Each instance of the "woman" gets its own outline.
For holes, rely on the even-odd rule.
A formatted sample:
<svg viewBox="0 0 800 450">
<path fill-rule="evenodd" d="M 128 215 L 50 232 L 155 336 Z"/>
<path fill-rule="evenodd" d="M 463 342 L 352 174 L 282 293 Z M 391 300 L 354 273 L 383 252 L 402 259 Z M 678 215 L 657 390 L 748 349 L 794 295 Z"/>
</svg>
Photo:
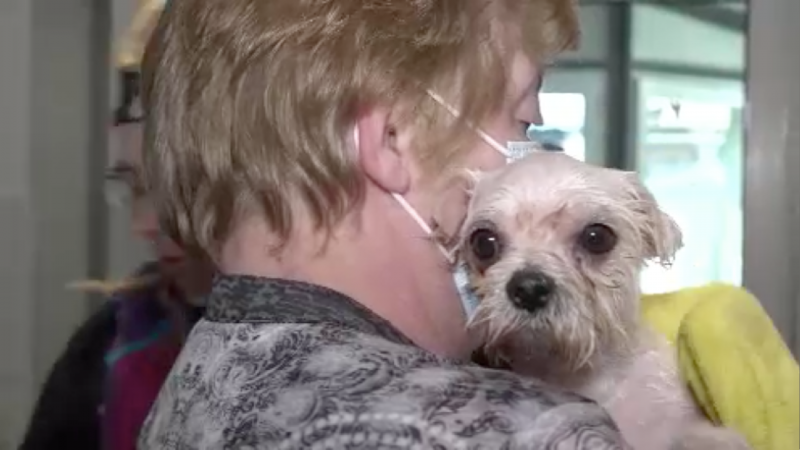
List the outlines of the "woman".
<svg viewBox="0 0 800 450">
<path fill-rule="evenodd" d="M 141 154 L 141 125 L 137 107 L 138 75 L 135 71 L 122 71 L 123 101 L 117 112 L 115 132 L 123 143 L 119 157 L 107 174 L 109 184 L 131 209 L 132 231 L 151 245 L 155 260 L 142 266 L 133 277 L 118 283 L 101 282 L 79 283 L 78 288 L 109 293 L 109 301 L 77 330 L 70 340 L 65 351 L 53 366 L 39 398 L 21 449 L 79 448 L 84 449 L 134 449 L 138 432 L 164 380 L 180 350 L 185 336 L 203 311 L 195 300 L 202 297 L 212 277 L 211 265 L 204 261 L 188 257 L 179 247 L 160 232 L 156 216 L 140 178 Z"/>
</svg>

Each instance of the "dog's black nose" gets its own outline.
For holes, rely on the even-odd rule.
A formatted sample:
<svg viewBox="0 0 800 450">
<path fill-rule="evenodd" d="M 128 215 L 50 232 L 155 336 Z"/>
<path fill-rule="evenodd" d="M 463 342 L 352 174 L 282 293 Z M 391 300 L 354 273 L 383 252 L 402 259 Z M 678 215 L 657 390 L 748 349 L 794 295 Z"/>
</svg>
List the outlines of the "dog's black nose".
<svg viewBox="0 0 800 450">
<path fill-rule="evenodd" d="M 552 294 L 555 290 L 555 284 L 552 278 L 536 270 L 528 269 L 523 269 L 514 273 L 506 286 L 506 291 L 509 299 L 515 306 L 530 312 L 534 312 L 546 306 Z"/>
</svg>

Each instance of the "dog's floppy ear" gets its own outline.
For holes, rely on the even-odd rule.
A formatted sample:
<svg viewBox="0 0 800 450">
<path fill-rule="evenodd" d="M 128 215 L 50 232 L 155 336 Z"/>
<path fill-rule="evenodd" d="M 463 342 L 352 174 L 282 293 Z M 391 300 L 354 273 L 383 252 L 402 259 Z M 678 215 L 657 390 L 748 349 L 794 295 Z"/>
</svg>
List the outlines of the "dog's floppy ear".
<svg viewBox="0 0 800 450">
<path fill-rule="evenodd" d="M 637 218 L 636 220 L 643 243 L 644 257 L 649 260 L 654 260 L 666 267 L 671 265 L 677 252 L 683 245 L 682 233 L 677 223 L 666 213 L 660 208 L 654 196 L 642 182 L 637 173 L 633 172 L 623 172 L 623 176 L 627 190 L 627 195 L 632 203 Z"/>
<path fill-rule="evenodd" d="M 450 251 L 455 251 L 458 244 L 459 236 L 468 211 L 475 187 L 483 175 L 480 171 L 463 169 L 455 172 L 448 178 L 444 192 L 434 210 L 434 239 Z"/>
</svg>

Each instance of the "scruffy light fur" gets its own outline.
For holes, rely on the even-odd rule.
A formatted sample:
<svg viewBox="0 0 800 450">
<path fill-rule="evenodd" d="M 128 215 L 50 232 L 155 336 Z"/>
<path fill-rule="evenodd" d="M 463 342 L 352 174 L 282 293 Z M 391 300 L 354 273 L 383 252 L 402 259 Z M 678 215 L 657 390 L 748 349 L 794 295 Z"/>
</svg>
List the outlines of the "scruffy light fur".
<svg viewBox="0 0 800 450">
<path fill-rule="evenodd" d="M 646 261 L 656 261 L 667 266 L 681 245 L 681 232 L 673 220 L 661 210 L 635 174 L 587 165 L 564 154 L 537 153 L 494 173 L 469 173 L 468 215 L 461 229 L 458 246 L 461 257 L 469 264 L 472 280 L 482 302 L 470 322 L 470 329 L 482 337 L 489 355 L 505 360 L 513 369 L 580 393 L 606 406 L 635 450 L 699 449 L 704 450 L 750 448 L 739 435 L 727 429 L 714 427 L 700 412 L 678 372 L 673 348 L 642 321 L 639 309 L 639 274 Z M 517 269 L 535 267 L 555 280 L 556 289 L 547 307 L 531 313 L 513 306 L 506 293 L 506 284 Z M 476 228 L 493 226 L 503 245 L 500 258 L 488 267 L 479 267 L 469 258 L 469 237 Z M 613 251 L 599 257 L 578 246 L 578 237 L 587 224 L 606 224 L 619 238 Z"/>
</svg>

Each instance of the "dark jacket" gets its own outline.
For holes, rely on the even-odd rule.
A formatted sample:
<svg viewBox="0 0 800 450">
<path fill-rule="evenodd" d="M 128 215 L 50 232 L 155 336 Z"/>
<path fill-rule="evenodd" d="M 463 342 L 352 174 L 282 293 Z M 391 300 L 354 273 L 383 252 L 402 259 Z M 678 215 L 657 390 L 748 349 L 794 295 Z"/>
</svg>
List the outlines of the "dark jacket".
<svg viewBox="0 0 800 450">
<path fill-rule="evenodd" d="M 106 370 L 104 359 L 105 354 L 115 336 L 116 326 L 114 304 L 106 303 L 85 322 L 69 340 L 66 350 L 58 359 L 51 370 L 41 392 L 20 449 L 25 450 L 37 450 L 71 448 L 85 450 L 101 449 L 99 413 L 103 400 L 104 382 Z"/>
<path fill-rule="evenodd" d="M 22 450 L 54 449 L 69 449 L 92 450 L 104 448 L 119 450 L 134 447 L 139 428 L 174 360 L 180 350 L 181 340 L 169 333 L 179 320 L 187 320 L 190 326 L 198 319 L 203 309 L 187 306 L 185 317 L 170 316 L 159 298 L 160 285 L 155 284 L 133 290 L 116 293 L 72 335 L 66 349 L 53 366 L 40 394 L 21 447 Z M 137 276 L 157 274 L 158 266 L 148 262 L 137 271 Z M 136 407 L 144 411 L 134 414 Z M 188 327 L 180 326 L 182 333 Z"/>
</svg>

